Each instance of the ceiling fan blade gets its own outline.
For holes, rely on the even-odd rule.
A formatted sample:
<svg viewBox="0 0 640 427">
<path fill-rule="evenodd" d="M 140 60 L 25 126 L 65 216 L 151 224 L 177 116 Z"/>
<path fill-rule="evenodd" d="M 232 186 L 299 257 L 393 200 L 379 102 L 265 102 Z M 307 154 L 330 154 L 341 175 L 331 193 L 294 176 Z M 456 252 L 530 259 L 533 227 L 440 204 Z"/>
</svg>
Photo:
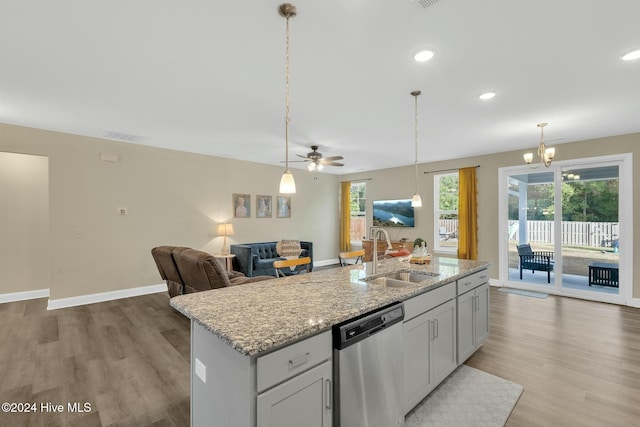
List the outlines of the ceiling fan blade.
<svg viewBox="0 0 640 427">
<path fill-rule="evenodd" d="M 296 156 L 306 159 L 308 159 L 308 158 L 307 156 L 299 155 L 301 154 L 296 154 Z"/>
<path fill-rule="evenodd" d="M 329 157 L 324 157 L 322 160 L 326 162 L 328 162 L 338 160 L 342 160 L 343 158 L 343 156 L 331 156 Z"/>
<path fill-rule="evenodd" d="M 293 160 L 289 160 L 289 163 L 295 163 L 300 162 L 302 163 L 310 161 L 309 159 L 305 160 L 298 160 L 300 161 Z M 280 163 L 286 163 L 286 161 L 280 161 Z"/>
<path fill-rule="evenodd" d="M 322 164 L 329 166 L 336 166 L 341 167 L 345 165 L 343 163 L 333 162 L 327 162 Z"/>
</svg>

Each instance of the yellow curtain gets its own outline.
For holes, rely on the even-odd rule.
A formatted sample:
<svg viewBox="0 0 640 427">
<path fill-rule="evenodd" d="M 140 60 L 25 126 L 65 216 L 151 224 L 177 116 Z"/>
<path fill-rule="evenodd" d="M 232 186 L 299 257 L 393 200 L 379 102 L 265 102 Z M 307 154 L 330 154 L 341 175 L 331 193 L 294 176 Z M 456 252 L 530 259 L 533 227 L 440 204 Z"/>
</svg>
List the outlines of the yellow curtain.
<svg viewBox="0 0 640 427">
<path fill-rule="evenodd" d="M 467 167 L 459 170 L 459 195 L 458 218 L 459 222 L 458 229 L 458 258 L 462 259 L 477 260 L 477 196 L 476 173 L 476 167 Z"/>
<path fill-rule="evenodd" d="M 351 251 L 350 230 L 350 222 L 351 218 L 350 211 L 350 196 L 351 182 L 341 182 L 341 210 L 340 233 L 340 251 Z"/>
</svg>

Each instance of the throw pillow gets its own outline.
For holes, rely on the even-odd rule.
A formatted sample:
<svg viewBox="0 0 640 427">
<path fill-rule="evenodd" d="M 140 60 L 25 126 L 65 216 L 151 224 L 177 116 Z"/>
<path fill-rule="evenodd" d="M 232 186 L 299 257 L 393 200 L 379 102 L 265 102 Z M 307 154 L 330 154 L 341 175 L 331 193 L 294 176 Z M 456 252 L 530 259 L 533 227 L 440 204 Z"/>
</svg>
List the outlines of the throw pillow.
<svg viewBox="0 0 640 427">
<path fill-rule="evenodd" d="M 291 258 L 298 257 L 302 251 L 301 245 L 299 240 L 282 240 L 276 243 L 276 251 L 280 257 Z"/>
</svg>

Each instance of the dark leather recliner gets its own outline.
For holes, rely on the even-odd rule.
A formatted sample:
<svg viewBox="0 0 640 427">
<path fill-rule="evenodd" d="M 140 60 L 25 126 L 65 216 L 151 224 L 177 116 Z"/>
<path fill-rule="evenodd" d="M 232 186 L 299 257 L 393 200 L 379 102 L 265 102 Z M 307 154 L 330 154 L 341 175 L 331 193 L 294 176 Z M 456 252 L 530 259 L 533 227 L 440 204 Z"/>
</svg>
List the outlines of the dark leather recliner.
<svg viewBox="0 0 640 427">
<path fill-rule="evenodd" d="M 227 272 L 221 262 L 210 254 L 205 252 L 185 247 L 162 246 L 151 249 L 152 254 L 162 278 L 167 281 L 168 290 L 171 297 L 182 294 L 196 292 L 272 279 L 274 278 L 270 276 L 247 277 L 239 272 Z"/>
<path fill-rule="evenodd" d="M 152 249 L 151 252 L 162 279 L 166 281 L 169 295 L 171 297 L 185 293 L 184 288 L 184 283 L 181 277 L 174 259 L 174 254 L 178 255 L 185 250 L 190 248 L 185 247 L 169 246 L 160 246 Z"/>
</svg>

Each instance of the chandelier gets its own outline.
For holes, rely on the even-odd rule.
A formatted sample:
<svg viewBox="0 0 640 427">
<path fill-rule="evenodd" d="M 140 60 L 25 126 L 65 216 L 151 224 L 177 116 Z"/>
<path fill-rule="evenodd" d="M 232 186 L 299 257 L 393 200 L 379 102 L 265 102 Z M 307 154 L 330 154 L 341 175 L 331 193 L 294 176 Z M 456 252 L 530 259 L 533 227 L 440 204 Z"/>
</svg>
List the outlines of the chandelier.
<svg viewBox="0 0 640 427">
<path fill-rule="evenodd" d="M 548 123 L 540 123 L 537 125 L 541 131 L 541 137 L 539 146 L 537 151 L 540 158 L 540 163 L 549 168 L 555 155 L 555 148 L 551 147 L 546 147 L 544 143 L 544 127 L 548 125 Z M 530 165 L 533 160 L 533 153 L 529 152 L 529 153 L 524 154 L 524 160 L 526 164 Z"/>
</svg>

